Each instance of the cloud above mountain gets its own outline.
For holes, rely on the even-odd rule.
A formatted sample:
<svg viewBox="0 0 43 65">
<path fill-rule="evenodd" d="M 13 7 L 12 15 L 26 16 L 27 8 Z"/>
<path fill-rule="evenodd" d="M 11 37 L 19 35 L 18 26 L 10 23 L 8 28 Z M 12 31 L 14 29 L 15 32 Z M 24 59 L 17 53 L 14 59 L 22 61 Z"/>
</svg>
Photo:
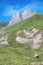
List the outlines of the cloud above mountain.
<svg viewBox="0 0 43 65">
<path fill-rule="evenodd" d="M 9 21 L 12 16 L 15 12 L 16 11 L 18 11 L 22 12 L 25 8 L 29 8 L 33 10 L 38 12 L 39 13 L 43 13 L 43 0 L 0 0 L 0 21 L 3 21 L 1 20 L 5 21 Z M 9 17 L 9 18 L 8 19 L 8 17 Z M 5 18 L 6 18 L 6 19 L 5 20 Z"/>
<path fill-rule="evenodd" d="M 4 16 L 12 16 L 15 12 L 14 8 L 12 7 L 14 6 L 7 6 L 4 10 L 2 14 Z"/>
</svg>

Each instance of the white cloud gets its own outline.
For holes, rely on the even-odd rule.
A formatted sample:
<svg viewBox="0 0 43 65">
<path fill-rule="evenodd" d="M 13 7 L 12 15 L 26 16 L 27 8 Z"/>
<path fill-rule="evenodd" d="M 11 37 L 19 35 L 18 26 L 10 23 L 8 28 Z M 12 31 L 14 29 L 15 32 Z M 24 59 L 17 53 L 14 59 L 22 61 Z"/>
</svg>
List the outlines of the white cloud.
<svg viewBox="0 0 43 65">
<path fill-rule="evenodd" d="M 15 6 L 8 6 L 4 9 L 3 16 L 11 16 L 16 12 L 13 7 Z"/>
</svg>

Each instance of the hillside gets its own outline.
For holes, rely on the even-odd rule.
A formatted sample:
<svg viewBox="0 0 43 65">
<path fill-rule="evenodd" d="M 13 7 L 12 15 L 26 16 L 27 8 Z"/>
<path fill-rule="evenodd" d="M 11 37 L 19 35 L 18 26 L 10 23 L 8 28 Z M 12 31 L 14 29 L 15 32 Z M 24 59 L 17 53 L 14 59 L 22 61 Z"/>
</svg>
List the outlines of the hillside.
<svg viewBox="0 0 43 65">
<path fill-rule="evenodd" d="M 35 15 L 30 18 L 16 24 L 12 26 L 7 28 L 6 30 L 6 34 L 7 32 L 9 34 L 8 41 L 10 43 L 14 42 L 13 43 L 15 42 L 14 38 L 15 40 L 16 34 L 17 32 L 21 30 L 28 29 L 29 28 L 30 30 L 31 27 L 35 27 L 39 29 L 41 31 L 43 31 L 43 15 L 39 15 L 37 14 Z"/>
<path fill-rule="evenodd" d="M 8 25 L 8 22 L 0 22 L 0 28 L 4 27 Z"/>
<path fill-rule="evenodd" d="M 5 29 L 10 32 L 17 30 L 21 29 L 19 30 L 28 28 L 33 27 L 38 27 L 42 29 L 43 29 L 43 15 L 35 14 L 37 15 L 35 15 L 31 17 L 26 19 L 27 20 L 22 20 L 22 21 L 14 25 L 7 28 Z M 41 21 L 41 22 L 40 23 L 40 21 Z"/>
<path fill-rule="evenodd" d="M 43 15 L 40 14 L 37 14 L 33 16 L 24 20 L 23 20 L 17 23 L 17 24 L 8 27 L 5 27 L 5 31 L 4 31 L 5 33 L 2 34 L 2 37 L 0 37 L 1 40 L 3 41 L 3 44 L 0 44 L 0 65 L 5 65 L 6 64 L 6 65 L 31 65 L 31 63 L 35 63 L 35 65 L 40 65 L 40 62 L 43 62 L 43 42 L 41 44 L 40 48 L 37 49 L 33 49 L 31 48 L 32 44 L 30 42 L 28 42 L 24 44 L 22 44 L 18 42 L 15 39 L 18 36 L 16 35 L 18 31 L 21 31 L 21 33 L 18 34 L 20 36 L 24 38 L 25 38 L 25 36 L 24 33 L 22 31 L 26 30 L 27 31 L 28 29 L 31 30 L 31 28 L 35 28 L 39 30 L 34 36 L 35 36 L 41 32 L 42 34 L 43 35 Z M 39 55 L 39 58 L 34 58 L 34 55 L 37 54 Z M 6 41 L 6 43 L 4 43 L 4 41 Z M 42 36 L 43 37 L 43 36 Z M 4 39 L 3 39 L 4 38 Z M 43 39 L 42 39 L 43 40 Z M 4 41 L 3 41 L 4 40 Z M 1 42 L 0 43 L 1 43 Z M 8 42 L 8 43 L 7 42 Z M 7 43 L 7 44 L 6 44 Z"/>
</svg>

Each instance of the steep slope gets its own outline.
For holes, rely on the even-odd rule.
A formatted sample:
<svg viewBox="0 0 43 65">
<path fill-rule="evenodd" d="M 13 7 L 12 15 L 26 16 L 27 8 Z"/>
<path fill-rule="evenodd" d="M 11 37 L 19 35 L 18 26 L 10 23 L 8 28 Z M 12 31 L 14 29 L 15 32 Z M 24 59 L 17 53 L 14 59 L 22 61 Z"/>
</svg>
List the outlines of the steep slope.
<svg viewBox="0 0 43 65">
<path fill-rule="evenodd" d="M 21 13 L 17 12 L 16 11 L 15 15 L 12 16 L 14 17 L 12 17 L 10 22 L 9 22 L 8 26 L 10 26 L 22 20 L 22 16 Z"/>
</svg>

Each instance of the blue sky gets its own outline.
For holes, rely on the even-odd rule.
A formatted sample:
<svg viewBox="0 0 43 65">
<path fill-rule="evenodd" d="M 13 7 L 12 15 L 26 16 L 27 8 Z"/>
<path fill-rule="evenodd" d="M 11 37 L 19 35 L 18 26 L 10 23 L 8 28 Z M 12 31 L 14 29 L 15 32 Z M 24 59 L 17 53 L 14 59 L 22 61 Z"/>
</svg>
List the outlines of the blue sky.
<svg viewBox="0 0 43 65">
<path fill-rule="evenodd" d="M 24 9 L 29 8 L 37 12 L 42 14 L 43 12 L 43 0 L 0 0 L 0 22 L 6 21 L 5 22 L 11 21 L 10 20 L 11 18 L 16 11 L 18 11 L 22 12 Z"/>
</svg>

